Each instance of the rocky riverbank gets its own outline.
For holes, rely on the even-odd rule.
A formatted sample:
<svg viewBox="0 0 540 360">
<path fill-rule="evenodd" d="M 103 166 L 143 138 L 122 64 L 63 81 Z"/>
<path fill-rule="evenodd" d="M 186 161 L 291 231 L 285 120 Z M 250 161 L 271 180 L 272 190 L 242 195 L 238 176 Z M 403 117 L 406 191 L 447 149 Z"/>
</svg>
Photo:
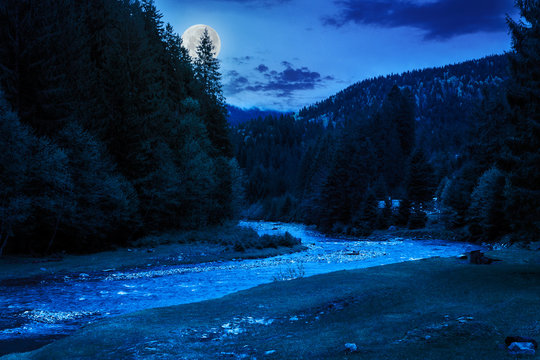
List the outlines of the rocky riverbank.
<svg viewBox="0 0 540 360">
<path fill-rule="evenodd" d="M 540 258 L 537 252 L 515 250 L 488 252 L 488 256 L 502 260 L 491 265 L 474 265 L 456 258 L 433 258 L 363 269 L 337 272 L 288 281 L 275 282 L 205 302 L 149 310 L 108 319 L 82 329 L 74 334 L 29 354 L 8 356 L 2 359 L 43 359 L 47 358 L 112 359 L 127 358 L 150 359 L 240 359 L 245 358 L 378 359 L 512 359 L 516 356 L 509 352 L 505 343 L 506 336 L 540 337 L 540 309 L 537 304 L 540 291 Z"/>
</svg>

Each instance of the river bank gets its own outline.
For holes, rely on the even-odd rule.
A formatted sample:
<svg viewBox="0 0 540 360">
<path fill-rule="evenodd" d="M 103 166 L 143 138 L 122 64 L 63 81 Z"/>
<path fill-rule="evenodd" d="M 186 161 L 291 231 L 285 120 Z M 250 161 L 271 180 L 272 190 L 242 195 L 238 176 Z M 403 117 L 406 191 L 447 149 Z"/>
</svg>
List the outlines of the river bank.
<svg viewBox="0 0 540 360">
<path fill-rule="evenodd" d="M 320 274 L 343 270 L 350 270 L 438 256 L 443 257 L 455 256 L 479 248 L 475 245 L 443 241 L 435 239 L 418 241 L 391 236 L 379 237 L 375 240 L 363 239 L 337 239 L 318 233 L 314 229 L 296 224 L 284 224 L 260 222 L 245 222 L 241 225 L 256 230 L 259 235 L 289 233 L 302 240 L 302 244 L 308 250 L 299 252 L 289 249 L 287 254 L 257 259 L 241 258 L 250 256 L 250 250 L 240 253 L 229 253 L 229 260 L 224 260 L 219 249 L 212 253 L 206 247 L 198 248 L 189 245 L 193 255 L 180 258 L 177 253 L 170 253 L 171 247 L 157 247 L 151 252 L 144 248 L 75 257 L 67 257 L 61 262 L 54 262 L 23 264 L 39 275 L 29 277 L 6 278 L 0 282 L 0 306 L 4 309 L 0 317 L 0 347 L 6 351 L 27 351 L 72 333 L 81 327 L 102 319 L 146 309 L 196 302 L 212 299 L 273 281 Z M 216 257 L 220 260 L 198 263 L 200 259 L 210 260 Z M 269 249 L 263 251 L 283 251 L 286 249 Z M 272 255 L 268 252 L 258 255 Z M 191 260 L 198 262 L 182 263 Z"/>
<path fill-rule="evenodd" d="M 491 265 L 472 265 L 456 258 L 431 258 L 363 269 L 336 272 L 288 281 L 270 283 L 213 300 L 164 308 L 152 309 L 108 319 L 86 327 L 67 337 L 29 354 L 8 356 L 2 359 L 44 359 L 48 358 L 109 359 L 133 358 L 138 359 L 237 359 L 245 358 L 330 359 L 354 358 L 359 359 L 514 359 L 504 347 L 504 338 L 510 334 L 540 338 L 540 309 L 537 304 L 540 291 L 540 264 L 538 254 L 530 251 L 491 251 L 487 255 L 503 260 Z M 346 349 L 345 343 L 353 343 L 358 347 L 354 353 Z"/>
<path fill-rule="evenodd" d="M 274 240 L 276 244 L 262 243 L 258 234 L 244 227 L 229 224 L 200 231 L 192 231 L 165 233 L 160 235 L 148 236 L 135 242 L 133 246 L 95 253 L 78 255 L 68 254 L 58 254 L 40 257 L 22 256 L 0 256 L 0 281 L 11 279 L 22 279 L 36 277 L 47 277 L 64 276 L 73 273 L 89 273 L 93 272 L 125 270 L 155 266 L 166 266 L 196 264 L 211 262 L 261 258 L 271 257 L 301 251 L 307 249 L 302 245 L 291 242 L 285 246 L 280 246 L 279 239 Z M 237 245 L 242 242 L 242 246 Z"/>
</svg>

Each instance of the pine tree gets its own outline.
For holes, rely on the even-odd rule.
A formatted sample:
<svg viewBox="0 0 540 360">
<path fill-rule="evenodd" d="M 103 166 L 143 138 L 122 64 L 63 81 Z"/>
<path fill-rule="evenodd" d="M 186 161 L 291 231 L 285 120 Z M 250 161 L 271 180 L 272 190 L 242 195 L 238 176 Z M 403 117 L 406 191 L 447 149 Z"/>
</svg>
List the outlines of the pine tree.
<svg viewBox="0 0 540 360">
<path fill-rule="evenodd" d="M 31 143 L 35 141 L 28 127 L 21 124 L 15 113 L 11 110 L 4 97 L 0 91 L 0 132 L 2 135 L 0 138 L 0 256 L 1 256 L 9 241 L 16 234 L 18 226 L 28 219 L 31 214 L 31 199 L 24 191 L 25 186 L 29 180 L 29 166 L 28 162 L 31 157 Z"/>
<path fill-rule="evenodd" d="M 221 75 L 219 71 L 219 64 L 213 44 L 207 29 L 205 29 L 196 50 L 197 57 L 195 60 L 195 71 L 196 77 L 202 85 L 207 94 L 218 100 L 218 102 L 223 103 L 223 95 L 220 82 L 221 78 Z"/>
<path fill-rule="evenodd" d="M 432 200 L 435 187 L 434 170 L 427 160 L 425 154 L 422 149 L 418 148 L 413 152 L 411 159 L 407 189 L 407 193 L 408 199 L 416 204 L 424 204 Z"/>
<path fill-rule="evenodd" d="M 366 191 L 364 195 L 365 197 L 362 202 L 357 218 L 354 223 L 360 230 L 363 235 L 370 234 L 375 228 L 377 224 L 377 220 L 379 212 L 378 202 L 374 191 L 371 188 Z"/>
<path fill-rule="evenodd" d="M 509 152 L 505 167 L 509 174 L 510 185 L 508 191 L 507 213 L 510 218 L 513 231 L 526 236 L 530 240 L 540 239 L 540 88 L 540 2 L 536 0 L 516 0 L 516 5 L 520 11 L 522 20 L 515 21 L 508 17 L 508 22 L 512 38 L 513 52 L 509 54 L 510 61 L 511 79 L 508 95 L 508 101 L 512 111 L 511 119 L 516 128 L 516 135 L 508 139 Z"/>
<path fill-rule="evenodd" d="M 470 202 L 471 194 L 476 184 L 476 181 L 479 176 L 477 167 L 471 162 L 467 162 L 457 171 L 456 171 L 451 179 L 447 181 L 441 194 L 441 200 L 442 219 L 448 228 L 458 228 L 466 225 L 466 217 Z"/>
<path fill-rule="evenodd" d="M 229 136 L 229 130 L 226 117 L 227 113 L 224 100 L 221 84 L 221 75 L 219 71 L 219 62 L 215 55 L 215 51 L 207 29 L 205 29 L 196 51 L 197 55 L 194 66 L 195 75 L 202 87 L 204 93 L 202 107 L 202 116 L 205 122 L 211 142 L 217 152 L 216 156 L 222 155 L 228 157 L 232 157 L 232 147 Z"/>
<path fill-rule="evenodd" d="M 485 172 L 479 179 L 478 184 L 473 191 L 471 197 L 471 204 L 468 210 L 468 215 L 469 233 L 474 240 L 492 241 L 505 230 L 504 199 L 505 178 L 503 173 L 495 167 Z"/>
<path fill-rule="evenodd" d="M 0 35 L 0 82 L 6 93 L 5 97 L 18 114 L 21 121 L 30 125 L 40 135 L 51 135 L 65 124 L 74 109 L 73 98 L 68 86 L 68 74 L 72 73 L 77 54 L 72 50 L 77 42 L 74 38 L 78 33 L 72 7 L 62 0 L 58 1 L 43 0 L 38 2 L 27 0 L 5 0 L 0 7 L 0 21 L 2 28 Z"/>
</svg>

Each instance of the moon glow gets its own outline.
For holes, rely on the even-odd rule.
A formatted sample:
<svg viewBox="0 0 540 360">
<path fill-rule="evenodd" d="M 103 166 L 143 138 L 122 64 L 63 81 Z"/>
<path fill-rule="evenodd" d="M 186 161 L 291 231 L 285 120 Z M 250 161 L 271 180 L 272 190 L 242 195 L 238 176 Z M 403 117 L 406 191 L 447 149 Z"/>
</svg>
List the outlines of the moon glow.
<svg viewBox="0 0 540 360">
<path fill-rule="evenodd" d="M 214 29 L 207 25 L 199 24 L 190 27 L 183 33 L 182 38 L 183 46 L 189 51 L 189 55 L 194 59 L 197 58 L 196 50 L 199 44 L 205 29 L 207 29 L 209 35 L 213 45 L 214 49 L 214 57 L 217 57 L 219 55 L 221 48 L 221 42 L 220 38 L 218 34 Z"/>
</svg>

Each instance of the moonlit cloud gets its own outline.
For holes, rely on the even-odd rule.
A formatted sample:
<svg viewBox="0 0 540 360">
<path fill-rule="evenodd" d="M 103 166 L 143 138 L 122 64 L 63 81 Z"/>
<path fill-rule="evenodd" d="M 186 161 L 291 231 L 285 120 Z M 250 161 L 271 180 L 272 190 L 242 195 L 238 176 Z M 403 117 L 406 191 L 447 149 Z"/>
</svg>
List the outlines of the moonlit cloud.
<svg viewBox="0 0 540 360">
<path fill-rule="evenodd" d="M 252 58 L 251 56 L 245 56 L 241 57 L 234 57 L 233 56 L 232 61 L 239 65 L 247 64 Z"/>
<path fill-rule="evenodd" d="M 323 21 L 327 25 L 339 27 L 350 22 L 360 24 L 375 25 L 388 28 L 405 27 L 412 27 L 424 30 L 426 39 L 445 39 L 464 34 L 471 34 L 481 32 L 495 32 L 506 31 L 505 14 L 514 12 L 512 0 L 443 0 L 420 3 L 411 1 L 381 0 L 338 0 L 334 2 L 340 10 L 335 17 L 325 17 Z"/>
<path fill-rule="evenodd" d="M 324 86 L 325 82 L 334 80 L 334 77 L 330 76 L 322 77 L 319 72 L 312 71 L 306 67 L 296 67 L 290 62 L 284 61 L 280 64 L 286 68 L 280 71 L 270 70 L 268 66 L 261 64 L 254 70 L 264 75 L 251 80 L 235 71 L 227 73 L 227 80 L 224 88 L 226 96 L 237 94 L 243 92 L 266 93 L 270 93 L 274 96 L 281 97 L 292 97 L 296 93 L 305 90 L 312 90 L 317 87 Z"/>
<path fill-rule="evenodd" d="M 259 66 L 254 69 L 261 73 L 267 72 L 269 69 L 266 65 L 262 64 L 259 65 Z"/>
</svg>

